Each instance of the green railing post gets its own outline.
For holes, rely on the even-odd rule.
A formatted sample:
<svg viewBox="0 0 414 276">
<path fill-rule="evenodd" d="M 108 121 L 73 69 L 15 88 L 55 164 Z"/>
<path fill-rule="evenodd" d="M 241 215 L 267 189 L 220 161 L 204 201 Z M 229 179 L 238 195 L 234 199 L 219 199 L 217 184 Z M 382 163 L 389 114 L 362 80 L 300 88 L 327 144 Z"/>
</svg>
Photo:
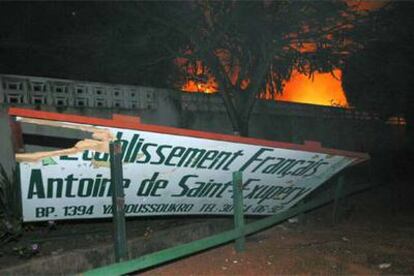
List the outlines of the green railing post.
<svg viewBox="0 0 414 276">
<path fill-rule="evenodd" d="M 124 262 L 94 269 L 86 272 L 82 275 L 94 276 L 111 275 L 121 275 L 148 268 L 170 261 L 190 255 L 197 252 L 230 242 L 240 237 L 239 233 L 235 228 L 227 231 L 195 241 L 180 245 L 142 256 L 138 258 Z M 303 204 L 283 211 L 272 216 L 261 219 L 245 225 L 244 234 L 252 234 L 281 222 L 306 210 L 311 210 L 330 202 L 333 200 L 331 193 L 319 193 L 318 196 L 307 201 Z M 346 191 L 344 195 L 349 195 L 374 187 L 371 183 L 355 185 Z"/>
<path fill-rule="evenodd" d="M 238 234 L 238 238 L 235 241 L 235 248 L 237 252 L 245 251 L 245 235 L 244 218 L 243 201 L 242 172 L 238 171 L 233 173 L 232 179 L 233 189 L 233 194 L 234 216 L 234 225 L 235 229 Z"/>
<path fill-rule="evenodd" d="M 124 205 L 125 203 L 123 187 L 122 157 L 122 151 L 121 142 L 118 140 L 110 143 L 110 159 L 111 181 L 112 197 L 113 213 L 114 235 L 115 262 L 119 262 L 127 260 L 127 253 L 126 230 L 125 222 Z"/>
<path fill-rule="evenodd" d="M 340 205 L 341 202 L 344 195 L 344 191 L 345 179 L 343 174 L 341 174 L 337 179 L 336 185 L 335 188 L 334 200 L 333 219 L 333 224 L 336 224 L 338 221 L 341 214 Z"/>
</svg>

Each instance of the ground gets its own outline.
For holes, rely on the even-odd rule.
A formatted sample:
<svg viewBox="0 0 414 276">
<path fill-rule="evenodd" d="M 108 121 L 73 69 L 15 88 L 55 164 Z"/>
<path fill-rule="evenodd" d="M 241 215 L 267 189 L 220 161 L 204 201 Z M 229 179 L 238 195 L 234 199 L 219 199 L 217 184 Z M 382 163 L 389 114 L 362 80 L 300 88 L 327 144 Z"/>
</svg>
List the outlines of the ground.
<svg viewBox="0 0 414 276">
<path fill-rule="evenodd" d="M 414 232 L 414 220 L 409 217 L 400 216 L 386 225 L 379 225 L 375 226 L 371 223 L 365 223 L 361 220 L 359 224 L 347 222 L 336 226 L 316 225 L 308 226 L 283 224 L 247 238 L 246 251 L 239 253 L 235 252 L 233 244 L 223 246 L 147 271 L 141 275 L 262 275 L 291 274 L 323 274 L 327 275 L 338 274 L 366 275 L 389 274 L 414 274 L 414 244 L 413 240 Z M 397 226 L 392 223 L 398 222 L 402 224 Z"/>
<path fill-rule="evenodd" d="M 47 222 L 25 224 L 23 235 L 16 240 L 5 243 L 0 243 L 0 269 L 29 262 L 38 258 L 47 257 L 52 255 L 56 255 L 78 249 L 91 248 L 104 244 L 112 244 L 113 240 L 112 236 L 113 226 L 111 219 L 102 220 L 56 221 L 53 227 L 48 226 Z M 168 229 L 180 225 L 190 224 L 201 220 L 194 218 L 165 218 L 156 217 L 152 218 L 138 218 L 128 219 L 127 224 L 127 236 L 130 240 L 135 237 L 146 237 L 150 238 L 153 232 Z M 33 246 L 38 249 L 33 251 Z"/>
<path fill-rule="evenodd" d="M 142 275 L 264 275 L 287 274 L 354 274 L 358 275 L 375 274 L 414 274 L 414 218 L 412 210 L 413 204 L 409 193 L 405 197 L 391 196 L 389 188 L 383 186 L 352 197 L 348 201 L 341 220 L 334 224 L 332 218 L 332 203 L 307 214 L 306 220 L 293 223 L 288 221 L 248 237 L 245 251 L 239 254 L 234 251 L 232 243 L 209 250 L 144 271 Z M 25 234 L 17 242 L 10 242 L 0 248 L 0 268 L 30 261 L 42 257 L 68 252 L 77 248 L 90 248 L 100 244 L 112 242 L 111 232 L 113 227 L 110 222 L 88 221 L 81 223 L 58 222 L 55 229 L 48 229 L 45 224 L 33 226 L 27 225 Z M 203 220 L 208 218 L 175 218 L 141 219 L 130 220 L 127 225 L 128 237 L 148 236 L 149 240 L 154 231 L 170 228 L 180 224 Z M 19 251 L 33 244 L 40 246 L 37 254 L 20 254 Z M 398 199 L 398 208 L 391 208 L 393 197 Z"/>
<path fill-rule="evenodd" d="M 399 274 L 414 275 L 414 217 L 412 196 L 414 189 L 403 186 L 404 194 L 399 193 L 397 187 L 381 186 L 349 198 L 344 207 L 342 217 L 338 222 L 334 223 L 332 217 L 332 205 L 327 205 L 306 215 L 306 219 L 295 223 L 285 222 L 247 238 L 246 249 L 243 253 L 236 253 L 232 244 L 222 246 L 146 271 L 141 275 L 256 275 L 319 274 L 330 275 L 334 274 L 357 275 Z"/>
</svg>

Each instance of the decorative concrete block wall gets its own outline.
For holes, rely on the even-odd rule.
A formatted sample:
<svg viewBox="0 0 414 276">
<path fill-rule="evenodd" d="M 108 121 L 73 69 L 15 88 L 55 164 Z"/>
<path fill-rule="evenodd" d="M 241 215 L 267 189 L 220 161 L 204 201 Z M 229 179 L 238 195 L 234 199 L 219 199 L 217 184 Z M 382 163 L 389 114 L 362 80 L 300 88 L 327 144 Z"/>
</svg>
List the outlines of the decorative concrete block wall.
<svg viewBox="0 0 414 276">
<path fill-rule="evenodd" d="M 12 105 L 23 105 L 65 107 L 85 108 L 114 109 L 144 109 L 151 110 L 157 108 L 156 93 L 155 89 L 146 87 L 90 82 L 38 77 L 11 75 L 0 75 L 1 82 L 0 97 L 0 103 Z"/>
<path fill-rule="evenodd" d="M 172 90 L 138 86 L 38 77 L 14 75 L 0 75 L 0 102 L 5 106 L 17 106 L 57 112 L 72 113 L 90 116 L 110 118 L 113 113 L 140 116 L 143 123 L 154 124 L 231 134 L 233 131 L 221 96 L 216 94 L 186 93 Z M 385 145 L 379 145 L 380 140 L 392 139 L 392 137 L 383 138 L 389 128 L 374 115 L 369 113 L 355 110 L 332 107 L 259 100 L 254 108 L 249 125 L 250 136 L 260 138 L 298 143 L 302 143 L 306 140 L 320 140 L 324 146 L 348 150 L 369 151 Z"/>
</svg>

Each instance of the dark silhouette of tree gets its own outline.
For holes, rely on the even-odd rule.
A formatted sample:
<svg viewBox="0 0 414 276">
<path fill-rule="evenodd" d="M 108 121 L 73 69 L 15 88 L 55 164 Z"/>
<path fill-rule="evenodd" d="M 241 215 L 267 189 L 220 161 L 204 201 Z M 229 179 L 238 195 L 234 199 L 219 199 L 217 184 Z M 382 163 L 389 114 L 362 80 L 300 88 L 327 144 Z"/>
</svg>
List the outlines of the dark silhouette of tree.
<svg viewBox="0 0 414 276">
<path fill-rule="evenodd" d="M 191 78 L 202 67 L 200 78 L 214 77 L 218 85 L 218 90 L 223 99 L 235 133 L 248 136 L 248 122 L 255 103 L 260 93 L 268 93 L 269 97 L 282 92 L 284 83 L 289 79 L 293 70 L 309 75 L 315 72 L 329 72 L 344 62 L 345 57 L 359 46 L 356 39 L 350 39 L 350 33 L 359 16 L 345 2 L 331 1 L 198 1 L 162 4 L 162 11 L 159 3 L 152 5 L 149 14 L 154 21 L 164 26 L 164 32 L 168 32 L 168 38 L 160 36 L 165 51 L 185 61 L 184 68 L 180 73 L 189 73 Z M 179 52 L 169 45 L 169 41 L 179 40 Z"/>
<path fill-rule="evenodd" d="M 10 73 L 93 80 L 165 87 L 179 84 L 173 72 L 178 57 L 182 62 L 177 64 L 186 70 L 178 72 L 180 77 L 186 78 L 185 74 L 201 78 L 215 77 L 220 94 L 223 98 L 234 132 L 243 135 L 248 135 L 248 124 L 255 102 L 261 93 L 273 98 L 276 93 L 282 93 L 284 84 L 290 77 L 293 70 L 310 76 L 315 72 L 329 72 L 343 64 L 346 57 L 360 47 L 361 40 L 353 36 L 352 27 L 359 24 L 359 16 L 344 2 L 338 1 L 139 1 L 135 2 L 37 2 L 15 3 L 0 3 L 0 26 L 3 30 L 0 35 L 0 71 Z M 194 76 L 194 68 L 202 68 L 202 74 Z"/>
<path fill-rule="evenodd" d="M 368 43 L 365 48 L 353 54 L 346 63 L 343 72 L 343 86 L 349 102 L 353 106 L 378 113 L 384 120 L 392 116 L 404 116 L 410 129 L 414 122 L 414 95 L 412 91 L 414 86 L 414 50 L 412 46 L 414 42 L 414 3 L 406 2 L 392 2 L 385 7 L 371 14 L 369 22 L 365 27 L 364 33 Z"/>
<path fill-rule="evenodd" d="M 409 190 L 406 185 L 410 183 L 412 166 L 414 161 L 413 157 L 414 147 L 414 95 L 413 91 L 414 83 L 414 51 L 413 47 L 414 39 L 414 2 L 389 1 L 388 5 L 377 11 L 371 13 L 367 25 L 361 26 L 362 30 L 356 30 L 362 32 L 368 42 L 365 48 L 353 54 L 349 59 L 343 71 L 343 87 L 350 104 L 360 109 L 376 112 L 382 120 L 387 121 L 391 116 L 404 117 L 407 124 L 404 128 L 398 125 L 398 133 L 402 139 L 390 141 L 390 137 L 395 137 L 396 132 L 392 132 L 387 127 L 388 133 L 379 133 L 375 141 L 377 145 L 376 150 L 370 153 L 371 155 L 375 181 L 389 186 L 389 193 L 392 200 L 388 202 L 393 213 L 401 205 L 401 195 Z"/>
</svg>

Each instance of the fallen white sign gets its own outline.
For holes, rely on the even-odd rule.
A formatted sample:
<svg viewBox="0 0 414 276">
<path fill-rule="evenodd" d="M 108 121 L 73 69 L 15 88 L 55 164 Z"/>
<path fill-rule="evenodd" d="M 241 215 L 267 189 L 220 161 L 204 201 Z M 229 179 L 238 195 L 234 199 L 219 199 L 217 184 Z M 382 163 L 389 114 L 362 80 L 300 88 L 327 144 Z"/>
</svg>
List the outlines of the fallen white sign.
<svg viewBox="0 0 414 276">
<path fill-rule="evenodd" d="M 230 141 L 225 141 L 225 136 L 220 136 L 219 140 L 213 139 L 215 134 L 209 134 L 206 138 L 160 133 L 153 131 L 102 126 L 93 126 L 93 134 L 98 128 L 100 133 L 110 133 L 110 137 L 122 140 L 123 156 L 123 183 L 125 195 L 125 212 L 127 216 L 179 215 L 201 214 L 227 215 L 232 213 L 232 171 L 243 171 L 243 195 L 245 215 L 267 215 L 282 211 L 292 206 L 335 174 L 359 159 L 360 155 L 341 155 L 326 151 L 314 152 L 306 150 L 273 147 L 267 143 L 260 145 L 260 140 L 255 140 L 254 144 L 247 139 L 233 137 Z M 97 152 L 95 147 L 85 146 L 66 151 L 71 154 L 58 156 L 45 154 L 32 158 L 20 158 L 20 175 L 24 221 L 34 221 L 68 219 L 101 218 L 112 216 L 109 161 L 109 154 L 105 152 Z M 62 121 L 56 123 L 73 128 L 88 129 L 89 125 Z M 26 120 L 22 116 L 16 120 Z"/>
</svg>

